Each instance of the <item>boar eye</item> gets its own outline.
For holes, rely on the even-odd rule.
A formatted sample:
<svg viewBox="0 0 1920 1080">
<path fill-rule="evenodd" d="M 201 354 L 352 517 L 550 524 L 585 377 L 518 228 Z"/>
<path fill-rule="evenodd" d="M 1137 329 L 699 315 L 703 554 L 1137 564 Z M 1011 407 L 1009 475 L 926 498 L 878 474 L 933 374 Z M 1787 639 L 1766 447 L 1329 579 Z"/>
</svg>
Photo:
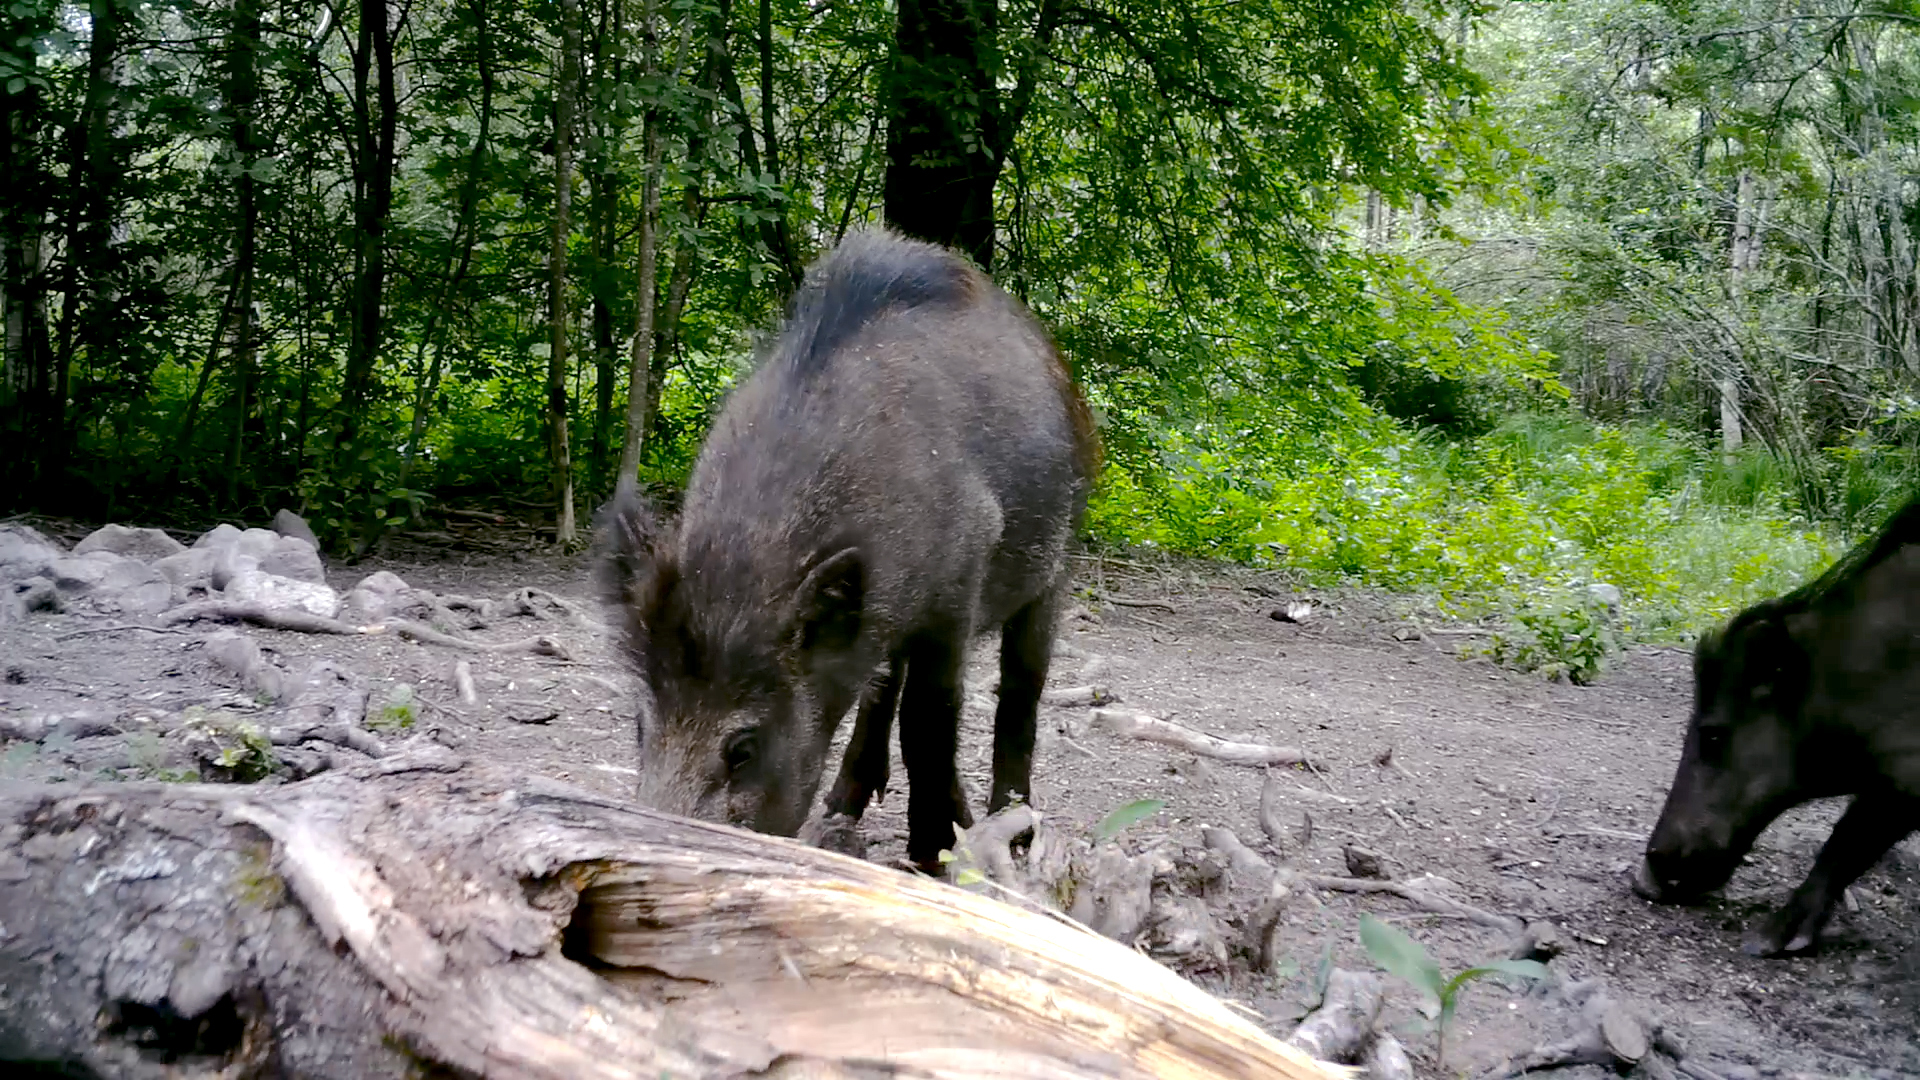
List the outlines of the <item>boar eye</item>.
<svg viewBox="0 0 1920 1080">
<path fill-rule="evenodd" d="M 748 767 L 754 760 L 758 753 L 758 744 L 759 738 L 757 729 L 749 728 L 734 733 L 727 740 L 723 753 L 725 764 L 729 775 L 737 775 Z"/>
<path fill-rule="evenodd" d="M 1699 748 L 1702 759 L 1710 763 L 1716 763 L 1724 759 L 1729 745 L 1729 730 L 1723 726 L 1701 727 L 1699 734 Z"/>
</svg>

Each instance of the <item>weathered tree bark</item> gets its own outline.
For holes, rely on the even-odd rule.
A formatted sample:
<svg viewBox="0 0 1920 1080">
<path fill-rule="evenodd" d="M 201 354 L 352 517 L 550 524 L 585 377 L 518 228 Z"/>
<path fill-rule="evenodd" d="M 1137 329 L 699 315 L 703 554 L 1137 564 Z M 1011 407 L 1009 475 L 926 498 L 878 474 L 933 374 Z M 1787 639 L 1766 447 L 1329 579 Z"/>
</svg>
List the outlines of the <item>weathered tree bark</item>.
<svg viewBox="0 0 1920 1080">
<path fill-rule="evenodd" d="M 1745 277 L 1758 265 L 1759 239 L 1756 225 L 1758 194 L 1756 180 L 1751 170 L 1741 169 L 1736 181 L 1734 216 L 1730 232 L 1729 267 L 1729 291 L 1737 299 L 1745 289 Z M 1739 356 L 1735 353 L 1728 356 L 1728 368 L 1720 373 L 1716 380 L 1723 454 L 1730 456 L 1743 445 L 1744 439 L 1739 391 L 1740 387 Z"/>
<path fill-rule="evenodd" d="M 385 235 L 391 216 L 397 153 L 397 89 L 395 85 L 394 36 L 387 0 L 359 0 L 357 40 L 352 50 L 353 207 L 355 224 L 355 249 L 352 286 L 349 299 L 350 321 L 347 355 L 341 390 L 342 427 L 339 438 L 343 448 L 352 445 L 372 398 L 383 329 L 383 309 L 388 260 Z"/>
<path fill-rule="evenodd" d="M 662 127 L 665 118 L 659 102 L 649 102 L 643 117 L 642 152 L 643 168 L 641 210 L 638 238 L 635 326 L 630 348 L 628 405 L 616 490 L 630 491 L 635 485 L 649 419 L 648 408 L 655 390 L 650 385 L 655 367 L 655 305 L 658 265 L 660 185 L 664 146 Z M 683 73 L 696 15 L 691 10 L 680 17 L 676 43 L 663 68 L 657 44 L 657 21 L 665 17 L 657 0 L 646 0 L 643 16 L 645 46 L 643 50 L 644 73 L 648 81 L 677 81 Z"/>
<path fill-rule="evenodd" d="M 28 1062 L 98 1076 L 291 1075 L 359 1078 L 440 1073 L 495 1077 L 1327 1077 L 1343 1075 L 1272 1039 L 1164 967 L 1068 922 L 797 843 L 660 815 L 546 781 L 468 766 L 435 747 L 277 788 L 144 784 L 48 785 L 0 781 L 0 1067 Z"/>
<path fill-rule="evenodd" d="M 552 216 L 548 290 L 549 350 L 547 370 L 547 426 L 552 497 L 555 501 L 556 542 L 568 547 L 576 540 L 567 386 L 568 362 L 567 250 L 571 229 L 574 120 L 579 93 L 581 36 L 579 0 L 560 0 L 560 73 L 555 91 L 554 207 Z"/>
<path fill-rule="evenodd" d="M 446 313 L 467 278 L 477 240 L 476 219 L 483 168 L 492 151 L 490 143 L 495 77 L 487 0 L 468 0 L 475 33 L 475 62 L 479 92 L 476 114 L 476 135 L 462 183 L 454 227 L 448 238 L 448 270 L 440 290 L 440 299 L 428 314 L 426 325 L 417 342 L 414 359 L 415 390 L 409 435 L 401 465 L 398 487 L 408 487 L 446 364 L 442 339 Z"/>
<path fill-rule="evenodd" d="M 226 505 L 237 506 L 248 416 L 253 389 L 257 331 L 253 308 L 259 225 L 259 184 L 255 171 L 262 149 L 256 125 L 260 85 L 258 61 L 263 23 L 262 0 L 234 0 L 228 50 L 229 103 L 233 113 L 232 138 L 237 171 L 236 176 L 235 264 L 234 271 L 236 332 L 233 348 L 233 423 L 226 463 Z"/>
</svg>

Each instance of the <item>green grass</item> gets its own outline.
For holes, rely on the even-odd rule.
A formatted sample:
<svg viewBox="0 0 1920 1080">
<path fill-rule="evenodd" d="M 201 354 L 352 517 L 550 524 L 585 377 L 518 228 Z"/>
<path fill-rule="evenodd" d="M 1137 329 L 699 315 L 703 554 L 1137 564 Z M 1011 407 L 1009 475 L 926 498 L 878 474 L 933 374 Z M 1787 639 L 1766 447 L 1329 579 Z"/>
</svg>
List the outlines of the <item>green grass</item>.
<svg viewBox="0 0 1920 1080">
<path fill-rule="evenodd" d="M 1443 612 L 1465 618 L 1504 617 L 1579 604 L 1588 584 L 1605 581 L 1623 595 L 1609 629 L 1627 639 L 1681 641 L 1761 598 L 1789 590 L 1845 550 L 1841 531 L 1795 512 L 1797 485 L 1790 471 L 1755 453 L 1725 465 L 1712 449 L 1656 427 L 1607 427 L 1563 415 L 1520 415 L 1473 439 L 1445 440 L 1384 422 L 1267 441 L 1258 452 L 1209 436 L 1201 424 L 1164 436 L 1158 470 L 1146 478 L 1111 467 L 1089 513 L 1089 529 L 1101 541 L 1301 570 L 1311 579 L 1427 596 Z"/>
</svg>

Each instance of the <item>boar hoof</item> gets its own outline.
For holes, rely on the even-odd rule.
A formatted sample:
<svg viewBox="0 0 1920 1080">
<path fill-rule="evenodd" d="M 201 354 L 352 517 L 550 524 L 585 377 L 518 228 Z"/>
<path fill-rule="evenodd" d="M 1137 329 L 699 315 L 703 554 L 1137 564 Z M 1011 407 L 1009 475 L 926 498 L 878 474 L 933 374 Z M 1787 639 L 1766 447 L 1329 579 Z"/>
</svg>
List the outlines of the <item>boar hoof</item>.
<svg viewBox="0 0 1920 1080">
<path fill-rule="evenodd" d="M 1751 955 L 1766 957 L 1792 956 L 1809 952 L 1818 944 L 1820 932 L 1827 920 L 1830 911 L 1799 903 L 1797 898 L 1764 922 L 1760 928 L 1743 942 L 1742 950 Z"/>
</svg>

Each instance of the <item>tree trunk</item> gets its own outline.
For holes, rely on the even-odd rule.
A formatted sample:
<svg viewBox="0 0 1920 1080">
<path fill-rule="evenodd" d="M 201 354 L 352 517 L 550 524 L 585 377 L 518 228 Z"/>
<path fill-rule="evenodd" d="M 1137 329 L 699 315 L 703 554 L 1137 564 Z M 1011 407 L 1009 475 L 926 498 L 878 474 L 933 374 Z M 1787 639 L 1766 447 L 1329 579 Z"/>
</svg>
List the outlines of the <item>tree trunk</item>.
<svg viewBox="0 0 1920 1080">
<path fill-rule="evenodd" d="M 1154 961 L 1075 925 L 957 889 L 799 844 L 629 807 L 555 783 L 466 765 L 436 747 L 278 788 L 131 783 L 48 785 L 0 782 L 0 969 L 9 1003 L 0 1013 L 0 1064 L 35 1063 L 65 1073 L 143 1078 L 193 1074 L 370 1078 L 421 1075 L 582 1078 L 735 1077 L 1336 1077 L 1341 1073 L 1281 1044 Z"/>
<path fill-rule="evenodd" d="M 69 131 L 68 179 L 73 207 L 69 220 L 59 342 L 53 360 L 51 390 L 36 434 L 41 465 L 39 475 L 43 505 L 60 503 L 71 435 L 65 414 L 73 362 L 82 351 L 91 360 L 105 360 L 112 350 L 120 318 L 112 306 L 111 229 L 115 214 L 116 159 L 114 105 L 120 89 L 112 81 L 126 14 L 119 0 L 91 0 L 86 89 L 79 120 Z"/>
<path fill-rule="evenodd" d="M 899 0 L 894 47 L 885 81 L 888 165 L 884 183 L 884 215 L 893 226 L 908 235 L 959 249 L 990 270 L 995 249 L 994 189 L 1011 133 L 1002 130 L 1001 98 L 994 71 L 997 48 L 997 7 L 991 0 Z"/>
<path fill-rule="evenodd" d="M 597 495 L 603 495 L 614 470 L 612 439 L 619 348 L 615 328 L 618 279 L 613 270 L 619 260 L 619 218 L 622 184 L 617 162 L 623 146 L 625 127 L 610 89 L 623 85 L 624 5 L 618 0 L 602 5 L 602 20 L 594 52 L 596 92 L 584 96 L 593 102 L 597 152 L 590 166 L 585 169 L 590 187 L 590 233 L 593 264 L 589 284 L 595 368 L 595 406 L 591 448 L 592 470 Z"/>
<path fill-rule="evenodd" d="M 356 240 L 351 292 L 349 339 L 341 396 L 342 413 L 341 444 L 352 444 L 372 399 L 383 326 L 384 287 L 387 269 L 385 234 L 391 215 L 396 158 L 397 93 L 394 81 L 394 40 L 386 0 L 359 0 L 357 44 L 352 55 L 353 204 Z"/>
<path fill-rule="evenodd" d="M 0 488 L 0 508 L 6 508 L 36 488 L 36 470 L 43 441 L 35 434 L 52 407 L 54 354 L 47 319 L 43 235 L 49 186 L 39 127 L 43 111 L 39 88 L 30 84 L 14 92 L 0 85 L 0 176 L 6 176 L 9 191 L 0 204 L 0 308 L 4 308 L 4 379 L 0 381 Z M 30 25 L 23 21 L 0 24 L 18 33 L 45 29 L 45 19 Z"/>
<path fill-rule="evenodd" d="M 549 269 L 549 316 L 550 334 L 547 379 L 549 454 L 552 473 L 552 495 L 556 504 L 556 542 L 569 547 L 576 541 L 572 472 L 568 430 L 567 355 L 568 333 L 567 296 L 567 246 L 571 231 L 570 216 L 573 163 L 572 150 L 574 118 L 580 81 L 580 49 L 579 0 L 560 0 L 561 46 L 560 76 L 555 91 L 555 191 Z"/>
<path fill-rule="evenodd" d="M 454 227 L 448 241 L 449 270 L 416 348 L 415 363 L 416 386 L 408 441 L 401 465 L 399 487 L 406 488 L 411 484 L 415 461 L 420 450 L 445 365 L 441 336 L 446 322 L 446 313 L 469 272 L 477 239 L 476 218 L 482 172 L 490 150 L 490 132 L 493 108 L 494 72 L 487 0 L 469 0 L 475 27 L 475 48 L 479 95 L 475 138 L 462 184 Z"/>
<path fill-rule="evenodd" d="M 1745 276 L 1757 265 L 1758 243 L 1756 223 L 1758 196 L 1756 179 L 1750 169 L 1741 169 L 1736 181 L 1735 210 L 1730 239 L 1729 291 L 1736 300 L 1744 294 Z M 1723 455 L 1730 459 L 1744 442 L 1740 395 L 1740 357 L 1736 342 L 1730 342 L 1725 369 L 1718 374 L 1716 384 L 1718 395 L 1721 440 Z"/>
<path fill-rule="evenodd" d="M 747 175 L 755 179 L 753 200 L 761 243 L 777 271 L 776 284 L 783 298 L 799 286 L 804 273 L 804 267 L 787 222 L 787 206 L 768 196 L 757 180 L 764 175 L 755 126 L 746 107 L 726 36 L 730 31 L 732 15 L 731 0 L 718 0 L 715 24 L 720 35 L 720 44 L 713 54 L 720 91 L 738 115 L 738 139 L 741 162 Z M 763 107 L 762 120 L 771 131 L 771 112 Z"/>
<path fill-rule="evenodd" d="M 229 44 L 229 103 L 233 113 L 233 150 L 238 170 L 236 177 L 236 237 L 235 241 L 236 331 L 233 350 L 234 422 L 226 465 L 226 502 L 229 507 L 238 506 L 241 468 L 255 363 L 254 285 L 259 215 L 258 182 L 253 172 L 261 151 L 255 125 L 260 86 L 257 62 L 262 28 L 262 0 L 235 0 L 232 15 L 233 22 Z"/>
<path fill-rule="evenodd" d="M 647 404 L 652 399 L 655 358 L 655 299 L 657 286 L 660 177 L 664 149 L 659 101 L 648 102 L 643 118 L 642 139 L 642 191 L 636 271 L 635 323 L 629 358 L 629 389 L 621 458 L 615 489 L 624 493 L 635 489 L 649 417 Z M 644 36 L 648 44 L 643 52 L 644 73 L 649 83 L 677 80 L 683 70 L 696 11 L 683 14 L 671 57 L 663 67 L 657 45 L 657 21 L 663 17 L 659 0 L 647 0 L 643 10 Z"/>
</svg>

